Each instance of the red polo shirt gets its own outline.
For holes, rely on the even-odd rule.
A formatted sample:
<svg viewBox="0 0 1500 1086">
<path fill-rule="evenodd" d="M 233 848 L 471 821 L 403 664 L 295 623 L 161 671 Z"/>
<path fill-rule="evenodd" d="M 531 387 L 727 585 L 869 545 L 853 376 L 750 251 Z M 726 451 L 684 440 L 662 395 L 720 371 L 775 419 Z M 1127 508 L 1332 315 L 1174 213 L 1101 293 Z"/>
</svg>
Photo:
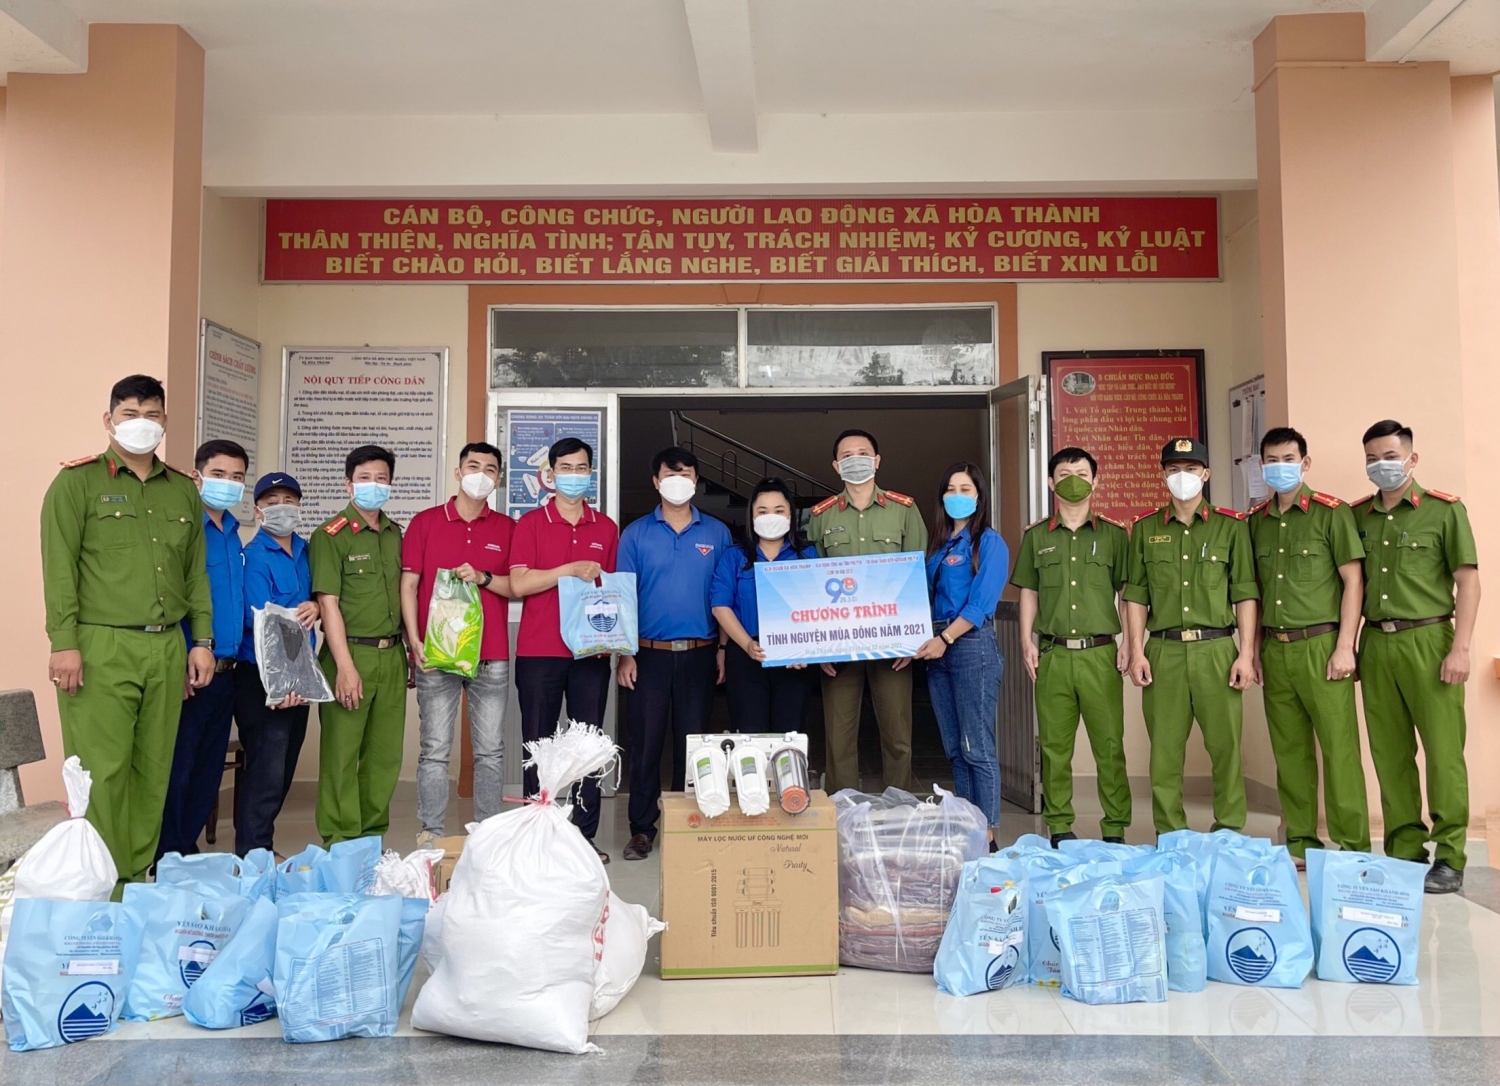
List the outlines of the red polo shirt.
<svg viewBox="0 0 1500 1086">
<path fill-rule="evenodd" d="M 577 561 L 596 560 L 604 572 L 615 572 L 619 531 L 614 521 L 585 504 L 577 525 L 569 524 L 549 503 L 523 515 L 516 524 L 510 558 L 510 569 L 522 568 L 548 570 Z M 517 641 L 517 656 L 573 658 L 573 654 L 561 637 L 558 588 L 554 587 L 544 592 L 524 597 L 522 615 Z"/>
<path fill-rule="evenodd" d="M 419 636 L 425 638 L 429 605 L 438 569 L 453 569 L 465 563 L 500 578 L 508 575 L 515 524 L 510 517 L 485 507 L 474 521 L 465 521 L 459 513 L 455 497 L 445 504 L 422 511 L 411 520 L 402 543 L 402 570 L 419 575 L 417 619 Z M 508 600 L 484 588 L 480 593 L 484 622 L 480 653 L 482 660 L 508 660 Z"/>
</svg>

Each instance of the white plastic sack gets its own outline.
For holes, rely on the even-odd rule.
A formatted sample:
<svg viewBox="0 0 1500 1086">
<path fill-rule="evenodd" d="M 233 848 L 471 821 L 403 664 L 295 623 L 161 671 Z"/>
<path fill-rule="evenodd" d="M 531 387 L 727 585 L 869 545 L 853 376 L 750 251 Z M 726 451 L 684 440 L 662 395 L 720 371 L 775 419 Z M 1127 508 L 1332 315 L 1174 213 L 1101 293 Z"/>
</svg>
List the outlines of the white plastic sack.
<svg viewBox="0 0 1500 1086">
<path fill-rule="evenodd" d="M 375 865 L 370 895 L 396 895 L 406 898 L 422 898 L 431 902 L 435 898 L 433 868 L 446 855 L 443 849 L 417 849 L 403 858 L 396 850 L 386 850 Z"/>
<path fill-rule="evenodd" d="M 608 912 L 605 920 L 603 949 L 594 974 L 594 986 L 589 1019 L 596 1020 L 610 1013 L 633 987 L 644 967 L 648 941 L 654 935 L 667 929 L 666 924 L 650 916 L 649 911 L 642 906 L 622 901 L 611 891 L 608 895 Z"/>
<path fill-rule="evenodd" d="M 430 974 L 435 972 L 442 955 L 442 927 L 449 896 L 445 893 L 437 898 L 428 911 L 420 951 L 421 960 L 427 967 Z"/>
<path fill-rule="evenodd" d="M 537 768 L 540 799 L 487 819 L 473 830 L 457 863 L 441 918 L 441 960 L 416 1000 L 411 1021 L 419 1029 L 560 1052 L 589 1052 L 588 1025 L 608 893 L 608 879 L 596 852 L 569 821 L 570 808 L 553 801 L 586 775 L 601 774 L 616 760 L 616 747 L 599 729 L 570 721 L 551 737 L 527 743 L 528 765 Z"/>
<path fill-rule="evenodd" d="M 15 880 L 15 897 L 86 901 L 108 901 L 118 878 L 116 865 L 99 833 L 86 819 L 91 787 L 91 776 L 75 755 L 65 761 L 62 773 L 67 796 L 70 818 L 49 830 L 26 854 Z"/>
</svg>

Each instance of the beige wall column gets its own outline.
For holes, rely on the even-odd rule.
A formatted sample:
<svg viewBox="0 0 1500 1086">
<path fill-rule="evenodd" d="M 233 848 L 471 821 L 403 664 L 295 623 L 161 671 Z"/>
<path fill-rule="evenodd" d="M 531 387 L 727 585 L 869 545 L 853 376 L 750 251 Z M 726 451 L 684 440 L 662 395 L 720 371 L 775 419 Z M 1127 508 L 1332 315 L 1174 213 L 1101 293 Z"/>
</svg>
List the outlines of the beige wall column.
<svg viewBox="0 0 1500 1086">
<path fill-rule="evenodd" d="M 1495 496 L 1493 423 L 1480 414 L 1500 389 L 1494 297 L 1500 296 L 1500 261 L 1492 90 L 1487 81 L 1451 80 L 1446 63 L 1366 63 L 1363 14 L 1277 16 L 1254 43 L 1264 356 L 1270 423 L 1295 425 L 1310 439 L 1314 486 L 1353 500 L 1370 493 L 1358 440 L 1375 420 L 1394 417 L 1415 428 L 1422 483 L 1466 497 L 1483 555 L 1500 553 L 1500 507 Z M 1472 817 L 1479 834 L 1490 806 L 1500 801 L 1500 779 L 1484 735 L 1497 719 L 1500 692 L 1491 661 L 1500 651 L 1500 570 L 1490 566 L 1491 596 L 1482 609 L 1468 694 Z M 1368 772 L 1372 815 L 1378 816 L 1378 789 Z"/>
<path fill-rule="evenodd" d="M 204 51 L 176 25 L 95 25 L 90 28 L 88 72 L 81 75 L 11 74 L 5 109 L 3 207 L 0 213 L 0 354 L 10 381 L 0 439 L 0 457 L 7 465 L 7 500 L 14 511 L 36 510 L 61 461 L 99 452 L 108 441 L 99 422 L 114 380 L 142 371 L 166 379 L 170 422 L 164 456 L 189 468 L 194 435 Z M 37 693 L 49 759 L 22 776 L 28 799 L 60 797 L 61 742 L 53 693 L 48 678 L 36 516 L 18 515 L 0 522 L 7 562 L 0 569 L 0 599 L 5 600 L 5 620 L 0 623 L 0 688 L 27 687 Z"/>
</svg>

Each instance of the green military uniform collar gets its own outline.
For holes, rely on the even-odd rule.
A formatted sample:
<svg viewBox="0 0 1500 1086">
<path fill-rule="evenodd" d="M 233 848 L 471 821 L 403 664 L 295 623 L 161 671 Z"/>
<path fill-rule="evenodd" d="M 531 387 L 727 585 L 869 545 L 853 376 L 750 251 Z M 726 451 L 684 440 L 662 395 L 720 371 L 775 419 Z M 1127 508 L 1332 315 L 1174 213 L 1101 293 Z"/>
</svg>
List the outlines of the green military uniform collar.
<svg viewBox="0 0 1500 1086">
<path fill-rule="evenodd" d="M 1392 509 L 1397 507 L 1404 502 L 1408 503 L 1415 509 L 1420 507 L 1423 499 L 1428 492 L 1413 479 L 1409 483 L 1405 492 Z M 1378 491 L 1367 499 L 1369 505 L 1366 514 L 1377 511 L 1387 512 L 1380 491 Z"/>
<path fill-rule="evenodd" d="M 1287 509 L 1287 513 L 1294 509 L 1300 509 L 1304 514 L 1309 511 L 1314 492 L 1311 487 L 1304 483 L 1299 487 L 1297 500 Z M 1266 501 L 1263 513 L 1268 517 L 1281 517 L 1283 514 L 1279 504 L 1279 495 L 1274 495 Z"/>
<path fill-rule="evenodd" d="M 888 492 L 876 485 L 871 505 L 885 507 L 888 499 Z M 846 488 L 836 496 L 837 508 L 841 511 L 845 510 L 853 505 L 852 501 Z"/>
<path fill-rule="evenodd" d="M 332 523 L 336 524 L 340 520 L 345 521 L 351 532 L 356 535 L 363 531 L 372 530 L 364 518 L 362 513 L 351 501 L 341 512 L 339 516 Z M 378 531 L 383 531 L 400 528 L 381 510 L 378 514 L 379 527 Z M 342 529 L 345 525 L 341 523 L 335 531 Z"/>
<path fill-rule="evenodd" d="M 1092 511 L 1089 516 L 1075 529 L 1067 529 L 1072 531 L 1080 530 L 1086 526 L 1098 530 L 1100 515 Z M 1047 522 L 1047 531 L 1053 531 L 1060 527 L 1067 528 L 1055 511 Z"/>
<path fill-rule="evenodd" d="M 1192 515 L 1192 519 L 1208 521 L 1214 509 L 1206 500 L 1200 499 L 1199 506 Z M 1170 524 L 1175 519 L 1173 506 L 1170 502 L 1162 508 L 1162 523 L 1165 525 Z"/>
<path fill-rule="evenodd" d="M 107 448 L 98 458 L 106 464 L 111 478 L 117 477 L 119 471 L 122 467 L 135 472 L 119 458 L 112 448 Z M 158 457 L 153 454 L 152 465 L 145 478 L 149 479 L 167 470 L 167 465 Z"/>
</svg>

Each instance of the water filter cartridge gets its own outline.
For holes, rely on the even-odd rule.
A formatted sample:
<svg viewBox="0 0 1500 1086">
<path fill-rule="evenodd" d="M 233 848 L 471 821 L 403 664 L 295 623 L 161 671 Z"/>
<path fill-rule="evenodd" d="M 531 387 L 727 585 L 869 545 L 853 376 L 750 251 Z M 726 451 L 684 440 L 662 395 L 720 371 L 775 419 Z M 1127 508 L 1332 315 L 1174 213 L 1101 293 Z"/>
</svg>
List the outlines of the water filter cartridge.
<svg viewBox="0 0 1500 1086">
<path fill-rule="evenodd" d="M 717 817 L 727 811 L 730 803 L 727 759 L 725 753 L 716 742 L 706 741 L 690 753 L 688 772 L 692 776 L 697 804 L 704 815 L 711 818 Z"/>
<path fill-rule="evenodd" d="M 770 807 L 770 793 L 767 775 L 767 761 L 765 753 L 750 740 L 736 745 L 729 755 L 740 808 L 745 815 L 754 816 L 765 814 Z"/>
<path fill-rule="evenodd" d="M 772 759 L 772 769 L 780 804 L 783 810 L 791 814 L 798 814 L 807 809 L 809 802 L 809 779 L 806 755 L 794 747 L 786 747 L 776 752 Z"/>
</svg>

